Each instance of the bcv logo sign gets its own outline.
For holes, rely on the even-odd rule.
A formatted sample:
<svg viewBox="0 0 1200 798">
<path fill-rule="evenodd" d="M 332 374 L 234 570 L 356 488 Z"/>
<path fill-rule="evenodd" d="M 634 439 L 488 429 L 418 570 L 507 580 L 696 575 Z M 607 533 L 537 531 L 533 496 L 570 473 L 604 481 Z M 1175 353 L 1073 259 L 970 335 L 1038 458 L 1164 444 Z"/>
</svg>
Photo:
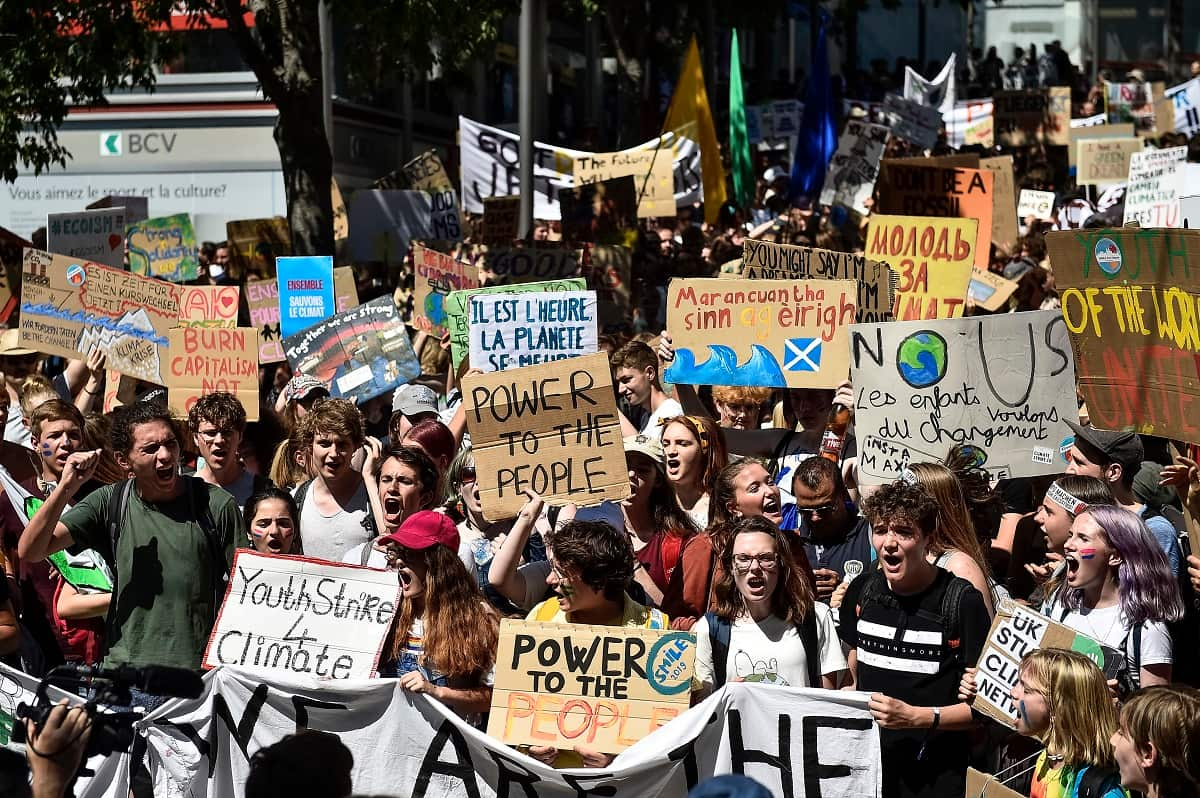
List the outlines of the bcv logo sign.
<svg viewBox="0 0 1200 798">
<path fill-rule="evenodd" d="M 132 131 L 128 132 L 101 132 L 99 144 L 100 155 L 106 157 L 149 154 L 149 155 L 170 154 L 173 150 L 178 134 L 147 131 Z"/>
</svg>

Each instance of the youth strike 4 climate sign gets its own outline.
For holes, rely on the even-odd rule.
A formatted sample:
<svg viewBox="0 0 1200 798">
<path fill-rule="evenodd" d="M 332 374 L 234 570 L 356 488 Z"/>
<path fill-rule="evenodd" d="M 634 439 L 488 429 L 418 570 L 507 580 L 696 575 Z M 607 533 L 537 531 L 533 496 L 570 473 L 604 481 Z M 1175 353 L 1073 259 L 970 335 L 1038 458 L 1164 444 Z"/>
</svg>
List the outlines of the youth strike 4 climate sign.
<svg viewBox="0 0 1200 798">
<path fill-rule="evenodd" d="M 1200 442 L 1200 272 L 1200 230 L 1131 228 L 1057 232 L 1047 235 L 1047 245 L 1061 297 L 1063 318 L 1070 333 L 1079 375 L 1079 385 L 1095 426 L 1104 429 L 1124 429 L 1191 442 Z"/>
<path fill-rule="evenodd" d="M 1072 434 L 1065 421 L 1077 418 L 1074 389 L 1075 375 L 1065 324 L 1058 311 L 1039 311 L 945 320 L 854 325 L 851 329 L 852 380 L 856 391 L 856 426 L 859 442 L 859 473 L 862 484 L 881 484 L 895 480 L 913 462 L 940 462 L 952 446 L 971 445 L 977 465 L 997 479 L 1061 473 L 1066 464 L 1062 453 Z"/>
<path fill-rule="evenodd" d="M 334 680 L 363 679 L 372 677 L 401 595 L 395 573 L 301 557 L 266 555 L 243 549 L 236 552 L 230 583 L 202 663 L 207 668 L 228 665 L 251 669 L 273 670 Z"/>
<path fill-rule="evenodd" d="M 962 316 L 974 259 L 974 244 L 979 223 L 976 219 L 955 219 L 930 217 L 873 215 L 869 225 L 866 258 L 886 262 L 897 275 L 894 315 L 897 320 L 957 318 Z"/>
</svg>

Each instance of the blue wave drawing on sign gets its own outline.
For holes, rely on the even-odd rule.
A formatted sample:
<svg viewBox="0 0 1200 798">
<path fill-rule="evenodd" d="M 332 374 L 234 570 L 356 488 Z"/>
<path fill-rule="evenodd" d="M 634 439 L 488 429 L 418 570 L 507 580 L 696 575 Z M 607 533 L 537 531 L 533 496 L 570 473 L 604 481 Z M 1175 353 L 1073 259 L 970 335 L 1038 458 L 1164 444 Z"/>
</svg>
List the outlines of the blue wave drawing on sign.
<svg viewBox="0 0 1200 798">
<path fill-rule="evenodd" d="M 681 348 L 676 351 L 676 359 L 666 371 L 663 377 L 670 382 L 689 382 L 695 384 L 741 386 L 761 386 L 786 387 L 786 380 L 775 356 L 765 347 L 756 344 L 751 346 L 751 356 L 745 364 L 739 365 L 736 351 L 729 347 L 721 345 L 708 345 L 709 358 L 701 363 L 696 363 L 696 355 L 691 349 Z"/>
</svg>

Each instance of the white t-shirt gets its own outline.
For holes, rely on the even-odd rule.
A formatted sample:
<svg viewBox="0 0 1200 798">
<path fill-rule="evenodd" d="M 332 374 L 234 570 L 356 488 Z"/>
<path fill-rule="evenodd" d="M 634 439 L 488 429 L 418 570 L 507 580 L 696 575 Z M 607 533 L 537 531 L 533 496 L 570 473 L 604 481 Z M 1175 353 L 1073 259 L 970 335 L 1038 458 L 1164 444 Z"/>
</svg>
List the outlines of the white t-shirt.
<svg viewBox="0 0 1200 798">
<path fill-rule="evenodd" d="M 341 563 L 346 553 L 360 544 L 368 543 L 373 539 L 366 522 L 372 516 L 365 483 L 361 482 L 348 503 L 331 515 L 325 515 L 315 503 L 315 484 L 309 484 L 301 509 L 300 533 L 305 556 Z M 293 492 L 293 496 L 300 491 L 298 487 Z"/>
<path fill-rule="evenodd" d="M 796 627 L 773 615 L 761 622 L 742 617 L 733 622 L 726 666 L 726 679 L 775 685 L 805 687 L 821 687 L 808 684 L 806 652 Z M 828 675 L 847 669 L 848 665 L 837 635 L 832 609 L 817 601 L 814 605 L 817 622 L 817 639 L 820 656 L 819 674 Z M 715 689 L 711 639 L 706 618 L 701 618 L 693 628 L 697 641 L 695 664 L 697 678 L 707 686 Z"/>
<path fill-rule="evenodd" d="M 32 448 L 30 429 L 25 425 L 19 401 L 10 403 L 6 419 L 5 434 L 5 440 L 30 448 Z"/>
<path fill-rule="evenodd" d="M 1124 643 L 1124 653 L 1128 661 L 1132 662 L 1134 658 L 1133 635 L 1126 635 L 1128 623 L 1122 615 L 1119 605 L 1090 610 L 1085 609 L 1069 611 L 1063 619 L 1061 605 L 1057 600 L 1042 611 L 1053 620 L 1059 621 L 1066 626 L 1113 649 L 1121 651 Z M 1141 636 L 1140 666 L 1173 663 L 1171 637 L 1164 622 L 1147 621 L 1143 624 Z"/>
<path fill-rule="evenodd" d="M 661 428 L 659 423 L 661 419 L 669 419 L 683 414 L 683 409 L 679 402 L 674 399 L 665 399 L 647 418 L 641 429 L 641 434 L 661 439 Z"/>
</svg>

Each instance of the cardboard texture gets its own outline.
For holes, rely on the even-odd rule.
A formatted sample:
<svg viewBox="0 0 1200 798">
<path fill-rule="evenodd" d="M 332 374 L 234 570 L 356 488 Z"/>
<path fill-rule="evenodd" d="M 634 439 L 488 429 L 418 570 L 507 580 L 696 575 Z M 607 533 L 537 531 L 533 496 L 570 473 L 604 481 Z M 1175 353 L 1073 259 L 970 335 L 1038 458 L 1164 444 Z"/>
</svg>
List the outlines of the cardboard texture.
<svg viewBox="0 0 1200 798">
<path fill-rule="evenodd" d="M 467 374 L 462 381 L 468 427 L 470 432 L 484 517 L 488 520 L 502 520 L 515 517 L 527 499 L 523 492 L 531 488 L 550 504 L 594 505 L 605 500 L 621 501 L 629 495 L 628 473 L 607 355 L 600 353 L 491 374 Z"/>
<path fill-rule="evenodd" d="M 250 275 L 262 278 L 274 276 L 275 258 L 283 256 L 290 256 L 292 252 L 290 227 L 286 218 L 279 216 L 268 218 L 227 221 L 226 234 L 230 247 L 231 266 L 236 275 Z"/>
<path fill-rule="evenodd" d="M 630 176 L 635 178 L 635 192 L 638 218 L 661 217 L 672 217 L 676 215 L 673 154 L 668 150 L 647 149 L 618 152 L 581 154 L 574 159 L 574 173 L 575 187 L 583 186 L 616 178 Z"/>
<path fill-rule="evenodd" d="M 1058 474 L 1066 467 L 1061 445 L 1073 434 L 1065 421 L 1078 418 L 1074 392 L 1075 376 L 1066 327 L 1058 311 L 1037 311 L 958 319 L 853 325 L 850 344 L 852 380 L 857 392 L 855 425 L 859 443 L 859 483 L 880 484 L 893 481 L 912 462 L 940 462 L 955 443 L 973 445 L 980 466 L 996 479 Z"/>
<path fill-rule="evenodd" d="M 666 319 L 677 355 L 663 376 L 665 381 L 709 385 L 760 386 L 799 388 L 832 388 L 846 379 L 848 362 L 848 327 L 856 317 L 857 282 L 848 280 L 742 280 L 718 279 L 673 279 L 668 288 Z"/>
<path fill-rule="evenodd" d="M 341 312 L 359 305 L 356 281 L 352 267 L 346 266 L 333 269 L 334 299 L 335 312 Z"/>
<path fill-rule="evenodd" d="M 850 253 L 745 239 L 739 274 L 735 272 L 721 277 L 743 277 L 749 279 L 852 279 L 857 281 L 856 322 L 891 321 L 894 302 L 894 285 L 897 277 L 887 264 Z"/>
<path fill-rule="evenodd" d="M 687 632 L 536 622 L 504 619 L 501 623 L 488 734 L 508 744 L 549 746 L 569 750 L 579 746 L 607 753 L 620 752 L 689 708 L 690 684 L 694 672 L 695 636 Z"/>
<path fill-rule="evenodd" d="M 1028 189 L 1021 189 L 1017 212 L 1018 217 L 1023 221 L 1030 217 L 1042 221 L 1049 221 L 1053 220 L 1055 205 L 1055 193 L 1051 191 L 1039 191 Z"/>
<path fill-rule="evenodd" d="M 86 209 L 91 210 L 98 209 L 125 208 L 125 225 L 149 218 L 147 197 L 121 196 L 107 195 L 87 205 Z"/>
<path fill-rule="evenodd" d="M 414 189 L 435 193 L 447 191 L 453 191 L 453 185 L 436 150 L 429 149 L 410 161 L 402 167 L 402 171 L 409 181 L 410 186 Z"/>
<path fill-rule="evenodd" d="M 1104 187 L 1127 181 L 1130 157 L 1143 149 L 1143 141 L 1137 137 L 1125 139 L 1085 139 L 1078 143 L 1078 163 L 1076 181 L 1078 185 L 1090 185 Z"/>
<path fill-rule="evenodd" d="M 879 172 L 879 165 L 889 137 L 888 127 L 851 119 L 847 121 L 838 141 L 838 147 L 831 160 L 818 201 L 824 205 L 844 205 L 865 216 L 869 211 L 866 202 L 872 195 Z"/>
<path fill-rule="evenodd" d="M 233 328 L 237 327 L 241 288 L 236 285 L 214 286 L 189 285 L 180 287 L 179 296 L 179 327 Z"/>
<path fill-rule="evenodd" d="M 25 249 L 23 264 L 20 345 L 47 354 L 70 358 L 84 357 L 96 346 L 106 353 L 108 367 L 127 375 L 165 386 L 169 330 L 178 325 L 180 286 L 93 263 L 50 254 L 36 249 Z"/>
<path fill-rule="evenodd" d="M 1122 139 L 1131 138 L 1135 135 L 1133 125 L 1129 123 L 1103 124 L 1092 126 L 1073 128 L 1069 129 L 1068 160 L 1070 168 L 1076 168 L 1078 164 L 1078 145 L 1080 141 L 1095 139 L 1108 139 L 1113 138 Z"/>
<path fill-rule="evenodd" d="M 515 248 L 499 248 L 488 252 L 485 257 L 485 268 L 492 273 L 493 278 L 510 284 L 565 279 L 579 275 L 579 251 L 563 246 L 530 246 Z"/>
<path fill-rule="evenodd" d="M 452 291 L 446 297 L 445 302 L 446 328 L 450 335 L 452 363 L 456 370 L 469 352 L 469 328 L 468 309 L 470 298 L 477 295 L 506 294 L 514 294 L 530 292 L 553 292 L 584 291 L 587 283 L 583 277 L 512 285 L 491 286 L 483 288 Z"/>
<path fill-rule="evenodd" d="M 7 323 L 18 303 L 14 290 L 14 286 L 19 290 L 22 277 L 24 250 L 32 247 L 32 243 L 0 226 L 0 322 Z"/>
<path fill-rule="evenodd" d="M 1012 253 L 1019 238 L 1019 231 L 1016 212 L 1016 198 L 1012 155 L 980 159 L 980 168 L 990 171 L 994 178 L 994 184 L 991 241 L 1006 253 Z"/>
<path fill-rule="evenodd" d="M 284 338 L 291 337 L 302 330 L 327 318 L 335 312 L 335 295 L 333 282 L 333 259 L 328 256 L 295 256 L 278 258 L 276 264 L 281 333 Z"/>
<path fill-rule="evenodd" d="M 1136 134 L 1155 135 L 1156 114 L 1154 104 L 1155 98 L 1161 96 L 1163 84 L 1157 84 L 1158 92 L 1155 92 L 1155 85 L 1150 83 L 1120 83 L 1104 82 L 1105 112 L 1110 124 L 1132 123 Z"/>
<path fill-rule="evenodd" d="M 977 153 L 960 153 L 937 156 L 908 156 L 889 160 L 912 166 L 934 166 L 946 168 L 960 168 L 979 169 L 980 157 Z"/>
<path fill-rule="evenodd" d="M 315 377 L 328 386 L 332 397 L 362 402 L 384 394 L 420 375 L 421 369 L 404 325 L 389 294 L 333 316 L 283 340 L 283 349 L 294 371 Z"/>
<path fill-rule="evenodd" d="M 1177 171 L 1187 158 L 1187 145 L 1164 149 L 1147 149 L 1135 152 L 1130 158 L 1125 198 L 1123 223 L 1137 222 L 1141 228 L 1173 228 L 1181 226 L 1179 199 L 1180 188 Z"/>
<path fill-rule="evenodd" d="M 975 259 L 974 248 L 979 224 L 978 220 L 911 216 L 872 215 L 868 229 L 866 257 L 885 262 L 898 276 L 893 314 L 897 320 L 961 318 L 973 263 Z"/>
<path fill-rule="evenodd" d="M 884 113 L 890 119 L 891 133 L 924 149 L 930 149 L 935 146 L 942 122 L 941 112 L 936 108 L 928 107 L 889 93 L 885 98 Z"/>
<path fill-rule="evenodd" d="M 478 269 L 471 264 L 458 261 L 449 255 L 414 244 L 414 299 L 412 324 L 417 330 L 429 333 L 435 337 L 441 337 L 446 331 L 446 314 L 445 301 L 448 293 L 479 287 Z"/>
<path fill-rule="evenodd" d="M 995 273 L 973 268 L 968 288 L 968 296 L 974 304 L 981 307 L 990 312 L 994 312 L 1004 307 L 1017 288 L 1017 282 L 1005 278 Z"/>
<path fill-rule="evenodd" d="M 203 667 L 211 668 L 228 665 L 251 669 L 274 670 L 332 680 L 367 679 L 375 675 L 380 655 L 401 597 L 395 573 L 301 557 L 264 555 L 242 548 L 236 554 L 225 598 L 205 651 Z M 301 640 L 314 642 L 306 649 Z"/>
<path fill-rule="evenodd" d="M 881 169 L 879 195 L 875 213 L 911 216 L 931 216 L 974 219 L 978 221 L 977 234 L 973 248 L 975 267 L 988 269 L 992 229 L 995 175 L 988 170 L 928 166 L 912 161 L 884 159 Z"/>
<path fill-rule="evenodd" d="M 1024 794 L 1013 790 L 996 780 L 993 775 L 978 771 L 968 766 L 966 776 L 966 786 L 964 798 L 1027 798 Z"/>
<path fill-rule="evenodd" d="M 1009 693 L 1019 680 L 1019 662 L 1032 650 L 1057 648 L 1076 651 L 1093 660 L 1110 679 L 1119 669 L 1123 656 L 1114 650 L 1016 602 L 1007 599 L 998 608 L 989 631 L 987 641 L 978 661 L 976 678 L 977 694 L 972 704 L 974 709 L 1010 728 L 1015 728 L 1017 708 Z"/>
<path fill-rule="evenodd" d="M 248 281 L 245 285 L 248 314 L 251 326 L 257 330 L 259 341 L 259 364 L 266 364 L 285 361 L 286 357 L 283 351 L 280 327 L 280 312 L 278 283 L 275 279 L 274 280 Z"/>
<path fill-rule="evenodd" d="M 431 238 L 430 221 L 432 210 L 431 196 L 425 192 L 376 189 L 358 189 L 351 197 L 348 208 L 351 258 L 356 263 L 377 262 L 387 264 L 403 262 L 412 240 Z"/>
<path fill-rule="evenodd" d="M 1070 90 L 1067 86 L 1029 89 L 997 91 L 993 93 L 994 135 L 996 144 L 1012 147 L 1022 147 L 1040 143 L 1057 146 L 1068 146 L 1071 114 Z"/>
<path fill-rule="evenodd" d="M 49 251 L 70 257 L 88 260 L 115 268 L 124 268 L 125 233 L 126 217 L 124 207 L 118 207 L 70 213 L 49 214 L 47 218 L 47 247 Z"/>
<path fill-rule="evenodd" d="M 169 368 L 167 377 L 168 404 L 177 416 L 185 417 L 200 396 L 219 391 L 234 394 L 246 411 L 248 420 L 257 421 L 259 417 L 258 366 L 258 343 L 256 330 L 249 328 L 218 329 L 181 327 L 170 330 Z"/>
<path fill-rule="evenodd" d="M 575 188 L 559 190 L 558 197 L 562 219 L 562 231 L 564 238 L 577 242 L 616 243 L 623 239 L 625 231 L 636 225 L 638 188 L 636 179 L 630 175 L 581 185 Z"/>
<path fill-rule="evenodd" d="M 1200 300 L 1200 281 L 1194 264 L 1200 263 L 1200 231 L 1123 228 L 1052 232 L 1045 237 L 1079 374 L 1079 386 L 1095 426 L 1102 429 L 1127 429 L 1188 442 L 1200 442 L 1200 382 L 1197 365 L 1200 351 L 1200 324 L 1196 308 Z"/>
<path fill-rule="evenodd" d="M 577 291 L 571 292 L 475 295 L 471 298 L 469 307 L 470 329 L 470 355 L 472 366 L 486 373 L 557 361 L 598 351 L 598 312 L 596 291 Z"/>
<path fill-rule="evenodd" d="M 519 236 L 520 196 L 515 195 L 506 197 L 491 197 L 483 199 L 482 242 L 486 247 L 510 247 Z"/>
<path fill-rule="evenodd" d="M 128 253 L 129 271 L 134 274 L 158 278 L 177 283 L 197 279 L 199 264 L 196 238 L 190 216 L 185 213 L 171 216 L 148 219 L 131 223 L 127 221 L 125 242 Z"/>
</svg>

